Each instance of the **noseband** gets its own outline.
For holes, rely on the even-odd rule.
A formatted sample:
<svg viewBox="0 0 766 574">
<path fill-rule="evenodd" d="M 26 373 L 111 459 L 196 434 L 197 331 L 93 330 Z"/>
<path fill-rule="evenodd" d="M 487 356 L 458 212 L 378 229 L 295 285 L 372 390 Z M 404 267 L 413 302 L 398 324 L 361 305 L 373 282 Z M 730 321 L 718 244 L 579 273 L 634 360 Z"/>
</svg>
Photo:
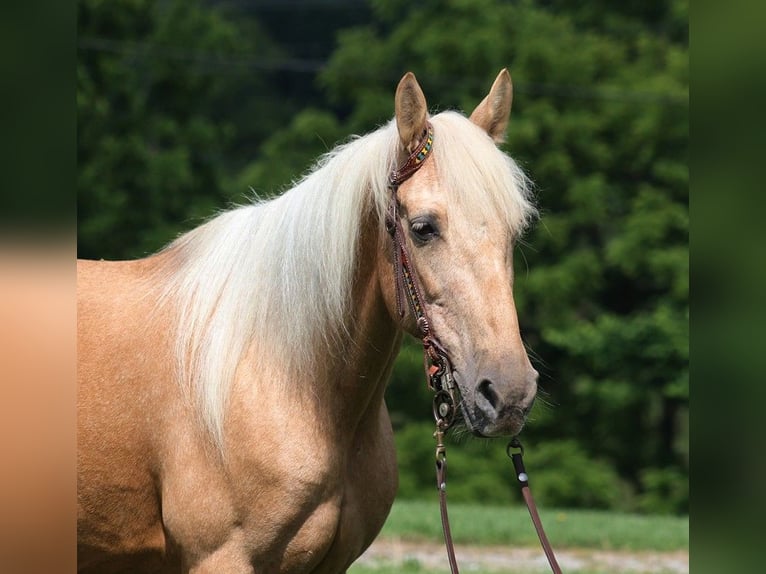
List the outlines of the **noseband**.
<svg viewBox="0 0 766 574">
<path fill-rule="evenodd" d="M 452 365 L 448 354 L 435 335 L 423 299 L 421 286 L 411 264 L 400 214 L 397 194 L 399 186 L 414 174 L 431 154 L 434 136 L 432 125 L 427 121 L 418 146 L 408 157 L 403 165 L 390 173 L 388 185 L 390 198 L 385 221 L 386 229 L 392 238 L 397 312 L 400 318 L 405 317 L 404 298 L 413 315 L 423 347 L 425 372 L 428 386 L 435 393 L 433 401 L 433 413 L 436 425 L 436 466 L 437 486 L 439 493 L 441 518 L 446 548 L 452 574 L 458 574 L 458 568 L 454 552 L 447 511 L 446 492 L 446 448 L 444 444 L 444 434 L 454 424 L 459 403 L 459 391 L 454 381 Z M 562 573 L 545 534 L 528 484 L 528 477 L 522 461 L 523 447 L 515 436 L 506 450 L 513 462 L 517 480 L 542 546 L 554 574 Z"/>
</svg>

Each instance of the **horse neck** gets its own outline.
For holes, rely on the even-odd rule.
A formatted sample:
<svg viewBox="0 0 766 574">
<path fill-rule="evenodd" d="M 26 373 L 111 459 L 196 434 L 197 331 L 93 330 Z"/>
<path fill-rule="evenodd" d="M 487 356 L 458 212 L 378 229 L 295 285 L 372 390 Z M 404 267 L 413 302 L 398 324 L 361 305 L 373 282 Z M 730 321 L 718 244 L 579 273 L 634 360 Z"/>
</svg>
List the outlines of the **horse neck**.
<svg viewBox="0 0 766 574">
<path fill-rule="evenodd" d="M 346 342 L 326 363 L 321 383 L 330 387 L 325 395 L 334 398 L 329 405 L 335 418 L 355 426 L 366 414 L 376 416 L 382 404 L 383 394 L 402 340 L 402 332 L 392 315 L 384 297 L 387 281 L 393 281 L 393 274 L 389 277 L 384 270 L 389 266 L 385 241 L 381 237 L 377 222 L 371 217 L 362 227 L 357 264 L 352 291 Z"/>
</svg>

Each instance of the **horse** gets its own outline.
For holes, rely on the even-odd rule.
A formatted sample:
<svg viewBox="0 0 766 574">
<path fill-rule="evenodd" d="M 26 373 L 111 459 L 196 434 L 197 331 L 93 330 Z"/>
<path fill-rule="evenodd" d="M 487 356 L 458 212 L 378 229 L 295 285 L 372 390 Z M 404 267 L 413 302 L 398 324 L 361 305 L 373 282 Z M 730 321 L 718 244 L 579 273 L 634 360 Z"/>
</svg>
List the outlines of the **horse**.
<svg viewBox="0 0 766 574">
<path fill-rule="evenodd" d="M 78 261 L 78 546 L 79 572 L 303 573 L 342 572 L 372 543 L 389 513 L 398 485 L 393 433 L 383 393 L 405 333 L 418 334 L 420 325 L 409 308 L 401 312 L 387 217 L 392 203 L 390 173 L 422 146 L 426 132 L 434 138 L 427 159 L 396 191 L 393 211 L 434 332 L 449 356 L 463 423 L 474 434 L 488 437 L 518 434 L 537 393 L 537 377 L 522 342 L 513 295 L 513 247 L 536 213 L 527 176 L 498 145 L 505 137 L 512 101 L 512 78 L 503 68 L 485 98 L 468 117 L 454 110 L 430 116 L 423 92 L 412 72 L 401 78 L 394 96 L 395 118 L 373 132 L 338 145 L 281 196 L 225 210 L 146 258 L 130 261 Z"/>
</svg>

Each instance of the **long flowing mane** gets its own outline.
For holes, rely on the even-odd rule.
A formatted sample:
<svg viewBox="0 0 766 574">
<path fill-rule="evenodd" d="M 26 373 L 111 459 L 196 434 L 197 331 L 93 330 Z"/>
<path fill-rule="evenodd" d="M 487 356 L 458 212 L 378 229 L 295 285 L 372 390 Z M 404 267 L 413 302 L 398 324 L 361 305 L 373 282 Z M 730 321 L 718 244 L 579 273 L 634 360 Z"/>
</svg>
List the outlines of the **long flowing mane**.
<svg viewBox="0 0 766 574">
<path fill-rule="evenodd" d="M 351 290 L 356 264 L 361 223 L 373 213 L 381 224 L 389 198 L 388 175 L 397 162 L 399 141 L 394 120 L 376 131 L 349 141 L 326 154 L 305 177 L 279 197 L 226 211 L 176 240 L 164 250 L 178 263 L 164 285 L 162 304 L 173 306 L 177 317 L 175 339 L 178 380 L 197 403 L 201 417 L 219 448 L 223 443 L 223 424 L 229 390 L 237 368 L 250 343 L 257 338 L 259 353 L 265 356 L 280 356 L 288 373 L 310 372 L 321 356 L 331 356 L 347 341 L 345 322 L 349 316 Z M 434 127 L 434 155 L 439 180 L 451 204 L 461 213 L 477 212 L 506 221 L 510 233 L 518 234 L 535 214 L 526 177 L 511 158 L 499 151 L 486 133 L 459 113 L 443 112 L 430 119 Z"/>
</svg>

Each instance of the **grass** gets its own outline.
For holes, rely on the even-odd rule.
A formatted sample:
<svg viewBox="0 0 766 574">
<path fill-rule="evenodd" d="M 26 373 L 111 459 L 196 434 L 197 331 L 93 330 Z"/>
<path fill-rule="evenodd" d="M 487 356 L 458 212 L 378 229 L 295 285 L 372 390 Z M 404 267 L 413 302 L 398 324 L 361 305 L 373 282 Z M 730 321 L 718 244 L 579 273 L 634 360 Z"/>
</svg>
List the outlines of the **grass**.
<svg viewBox="0 0 766 574">
<path fill-rule="evenodd" d="M 539 510 L 549 538 L 555 550 L 576 549 L 595 552 L 602 550 L 642 553 L 689 551 L 688 517 L 634 515 L 607 511 L 559 510 L 543 508 Z M 539 549 L 539 543 L 527 511 L 523 506 L 495 507 L 472 504 L 451 503 L 449 509 L 453 538 L 457 544 L 481 546 L 499 545 L 512 548 L 531 547 Z M 380 538 L 413 542 L 443 543 L 437 497 L 429 501 L 397 500 L 381 533 Z M 348 570 L 349 574 L 448 574 L 449 570 L 445 554 L 442 568 L 424 564 L 414 557 L 407 557 L 404 561 L 385 560 L 375 563 L 357 563 Z M 580 567 L 567 567 L 562 563 L 563 570 L 584 574 L 614 574 L 622 570 L 609 567 L 605 571 L 602 564 L 584 564 Z M 537 574 L 548 572 L 547 565 L 532 570 L 519 565 L 511 570 L 516 574 Z M 468 571 L 478 574 L 484 570 L 475 564 Z M 639 572 L 634 562 L 625 572 Z M 645 571 L 656 571 L 653 566 Z"/>
<path fill-rule="evenodd" d="M 555 548 L 583 548 L 603 550 L 650 551 L 689 550 L 688 517 L 636 515 L 605 511 L 559 510 L 543 508 L 539 511 L 549 539 Z M 448 505 L 453 538 L 457 544 L 535 546 L 539 544 L 527 511 L 524 506 L 498 507 L 456 503 Z M 437 497 L 430 501 L 415 501 L 397 500 L 381 533 L 381 537 L 396 538 L 415 541 L 422 540 L 442 541 L 442 534 Z M 431 574 L 424 570 L 412 570 L 424 574 Z"/>
</svg>

